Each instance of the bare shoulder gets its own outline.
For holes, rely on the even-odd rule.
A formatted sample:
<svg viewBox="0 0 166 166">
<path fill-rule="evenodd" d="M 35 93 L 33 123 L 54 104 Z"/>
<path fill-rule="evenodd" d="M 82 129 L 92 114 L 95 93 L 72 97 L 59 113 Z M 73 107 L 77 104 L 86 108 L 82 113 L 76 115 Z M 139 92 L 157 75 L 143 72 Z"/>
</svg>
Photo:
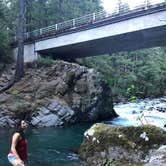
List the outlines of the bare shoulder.
<svg viewBox="0 0 166 166">
<path fill-rule="evenodd" d="M 13 135 L 13 139 L 14 138 L 16 139 L 20 137 L 20 133 L 19 132 L 15 132 Z"/>
</svg>

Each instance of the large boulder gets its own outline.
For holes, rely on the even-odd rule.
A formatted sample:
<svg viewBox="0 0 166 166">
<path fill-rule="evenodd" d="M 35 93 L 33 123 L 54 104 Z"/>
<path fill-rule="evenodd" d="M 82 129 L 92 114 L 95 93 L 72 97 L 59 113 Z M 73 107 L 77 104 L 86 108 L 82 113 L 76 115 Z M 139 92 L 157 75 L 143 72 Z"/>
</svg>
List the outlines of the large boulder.
<svg viewBox="0 0 166 166">
<path fill-rule="evenodd" d="M 105 160 L 112 161 L 113 161 L 117 164 L 121 163 L 121 165 L 128 163 L 129 166 L 129 164 L 133 165 L 137 164 L 137 165 L 148 162 L 152 153 L 161 145 L 162 145 L 166 144 L 166 131 L 163 130 L 157 127 L 149 125 L 140 126 L 136 127 L 131 126 L 127 127 L 118 126 L 114 126 L 103 124 L 95 124 L 88 130 L 84 133 L 84 138 L 83 142 L 80 147 L 79 152 L 80 157 L 84 161 L 85 165 L 91 165 L 96 166 L 100 164 L 104 163 Z"/>
<path fill-rule="evenodd" d="M 93 70 L 77 64 L 62 61 L 58 61 L 53 66 L 37 69 L 31 69 L 33 68 L 26 69 L 26 72 L 24 78 L 3 94 L 1 94 L 0 103 L 0 110 L 6 110 L 7 116 L 12 121 L 24 115 L 29 119 L 34 126 L 42 127 L 47 126 L 56 126 L 80 122 L 93 121 L 101 120 L 109 118 L 113 118 L 117 116 L 113 109 L 113 105 L 112 100 L 111 91 L 107 84 L 104 81 L 101 75 L 97 72 Z M 3 117 L 3 124 L 6 125 L 10 123 L 6 123 Z"/>
</svg>

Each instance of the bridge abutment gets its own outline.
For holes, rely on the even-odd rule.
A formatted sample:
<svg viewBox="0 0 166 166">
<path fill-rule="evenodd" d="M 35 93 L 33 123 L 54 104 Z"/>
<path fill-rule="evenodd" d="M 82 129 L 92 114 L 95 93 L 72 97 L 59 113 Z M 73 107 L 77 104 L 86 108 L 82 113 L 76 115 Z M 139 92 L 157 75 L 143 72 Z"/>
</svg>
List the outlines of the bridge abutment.
<svg viewBox="0 0 166 166">
<path fill-rule="evenodd" d="M 24 45 L 24 60 L 25 64 L 27 62 L 32 62 L 38 59 L 38 57 L 40 57 L 39 53 L 35 51 L 35 44 L 33 43 L 29 44 Z M 15 61 L 17 59 L 18 49 L 19 48 L 13 48 L 12 53 L 14 57 Z"/>
</svg>

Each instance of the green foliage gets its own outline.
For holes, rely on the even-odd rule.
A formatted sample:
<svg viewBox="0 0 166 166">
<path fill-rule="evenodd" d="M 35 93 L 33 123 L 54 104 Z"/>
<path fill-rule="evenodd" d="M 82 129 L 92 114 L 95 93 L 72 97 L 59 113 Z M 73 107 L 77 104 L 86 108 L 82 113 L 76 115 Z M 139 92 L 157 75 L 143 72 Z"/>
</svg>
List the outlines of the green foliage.
<svg viewBox="0 0 166 166">
<path fill-rule="evenodd" d="M 74 1 L 72 0 L 26 0 L 26 11 L 25 18 L 26 16 L 25 23 L 25 31 L 30 31 L 50 25 L 61 22 L 62 21 L 82 16 L 88 13 L 90 13 L 101 10 L 102 9 L 101 4 L 101 0 L 92 0 L 94 1 L 84 0 L 85 1 L 79 0 Z M 4 64 L 8 62 L 10 60 L 8 51 L 9 49 L 9 42 L 12 38 L 11 37 L 15 36 L 17 31 L 18 17 L 18 9 L 19 5 L 18 4 L 19 0 L 4 0 L 2 1 L 0 0 L 0 42 L 1 40 L 0 47 L 0 70 L 5 66 Z M 47 66 L 50 62 L 49 60 L 39 60 L 39 63 Z"/>
<path fill-rule="evenodd" d="M 129 10 L 130 8 L 128 3 L 124 2 L 121 1 L 123 0 L 118 0 L 118 2 L 114 12 L 124 13 L 125 12 Z"/>
<path fill-rule="evenodd" d="M 36 0 L 27 0 L 26 3 L 26 31 L 30 31 L 57 23 L 77 17 L 83 16 L 83 15 L 98 11 L 102 9 L 101 4 L 101 0 L 92 0 L 94 1 L 86 0 Z M 8 8 L 8 25 L 13 33 L 17 32 L 16 31 L 18 7 L 18 0 L 6 0 L 6 1 Z"/>
<path fill-rule="evenodd" d="M 18 12 L 19 14 L 18 6 L 19 8 L 18 0 L 4 0 L 5 9 L 4 14 L 5 18 L 5 22 L 8 28 L 8 33 L 11 35 L 16 35 L 18 20 Z"/>
<path fill-rule="evenodd" d="M 35 63 L 38 68 L 45 67 L 50 67 L 51 65 L 56 63 L 56 61 L 48 57 L 46 58 L 39 58 Z"/>
<path fill-rule="evenodd" d="M 1 1 L 0 2 L 0 42 L 1 40 L 0 47 L 0 58 L 1 58 L 6 54 L 6 50 L 5 50 L 7 47 L 7 32 L 6 28 L 7 28 L 5 24 L 5 20 L 3 10 L 3 5 Z"/>
<path fill-rule="evenodd" d="M 133 85 L 130 85 L 127 89 L 127 93 L 129 100 L 129 101 L 134 102 L 136 99 L 136 95 L 135 97 L 136 93 L 136 90 L 135 85 L 131 84 Z"/>
<path fill-rule="evenodd" d="M 157 48 L 145 49 L 137 51 L 129 52 L 123 52 L 115 54 L 86 58 L 82 59 L 78 59 L 79 63 L 80 63 L 89 67 L 93 67 L 102 73 L 109 84 L 111 86 L 115 101 L 121 98 L 127 98 L 131 100 L 135 100 L 136 98 L 153 97 L 161 96 L 166 94 L 166 85 L 165 87 L 166 81 L 166 48 Z"/>
<path fill-rule="evenodd" d="M 0 45 L 0 70 L 1 70 L 5 67 L 5 63 L 11 62 L 10 61 L 11 59 L 9 55 L 9 42 L 8 33 L 7 26 L 5 18 L 5 6 L 3 2 L 1 0 L 0 3 L 0 42 L 1 40 Z"/>
<path fill-rule="evenodd" d="M 98 165 L 99 166 L 116 166 L 113 162 L 112 160 L 106 159 L 103 163 Z"/>
</svg>

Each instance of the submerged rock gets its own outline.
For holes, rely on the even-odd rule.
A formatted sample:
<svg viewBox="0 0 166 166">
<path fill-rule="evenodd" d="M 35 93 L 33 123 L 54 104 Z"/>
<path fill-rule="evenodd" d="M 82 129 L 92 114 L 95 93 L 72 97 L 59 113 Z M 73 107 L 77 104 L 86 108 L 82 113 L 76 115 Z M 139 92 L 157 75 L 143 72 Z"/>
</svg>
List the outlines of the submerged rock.
<svg viewBox="0 0 166 166">
<path fill-rule="evenodd" d="M 148 162 L 153 151 L 154 152 L 161 145 L 162 145 L 166 144 L 166 131 L 154 126 L 148 125 L 135 127 L 131 126 L 127 127 L 114 126 L 103 124 L 94 124 L 90 129 L 85 132 L 84 136 L 85 136 L 82 144 L 79 150 L 79 154 L 82 160 L 85 161 L 85 165 L 91 165 L 96 166 L 99 164 L 103 163 L 105 159 L 106 159 L 112 160 L 116 162 L 127 163 L 125 162 L 132 163 L 144 163 Z"/>
<path fill-rule="evenodd" d="M 107 84 L 103 80 L 102 76 L 97 72 L 92 69 L 72 63 L 69 63 L 61 61 L 56 61 L 58 62 L 50 67 L 48 67 L 37 69 L 27 69 L 24 78 L 16 84 L 4 94 L 1 94 L 0 109 L 5 110 L 9 116 L 8 116 L 10 120 L 15 121 L 15 119 L 19 118 L 24 114 L 29 119 L 34 126 L 42 127 L 47 126 L 56 126 L 80 122 L 87 121 L 87 122 L 92 121 L 103 120 L 109 118 L 113 118 L 117 116 L 113 109 L 113 104 L 112 100 L 111 91 Z M 3 124 L 8 125 L 3 118 Z"/>
</svg>

